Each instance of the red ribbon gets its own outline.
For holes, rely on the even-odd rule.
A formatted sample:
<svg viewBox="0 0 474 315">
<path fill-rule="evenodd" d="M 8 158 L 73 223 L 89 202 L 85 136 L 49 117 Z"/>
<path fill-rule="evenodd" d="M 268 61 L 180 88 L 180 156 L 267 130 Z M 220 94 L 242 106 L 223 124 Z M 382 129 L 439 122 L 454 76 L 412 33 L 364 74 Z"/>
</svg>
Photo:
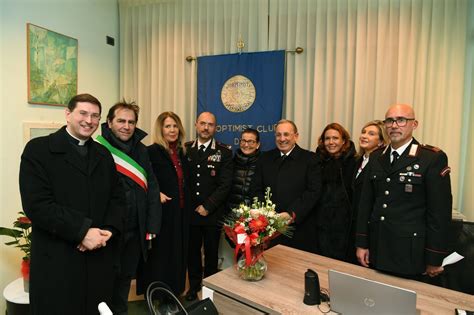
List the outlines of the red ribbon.
<svg viewBox="0 0 474 315">
<path fill-rule="evenodd" d="M 252 248 L 259 245 L 264 246 L 264 244 L 277 237 L 282 233 L 276 232 L 270 237 L 265 237 L 261 240 L 260 244 L 256 244 L 256 240 L 257 240 L 259 236 L 257 232 L 254 232 L 250 234 L 247 234 L 244 226 L 238 224 L 233 228 L 224 224 L 224 230 L 226 234 L 233 242 L 236 246 L 234 252 L 234 259 L 236 263 L 239 250 L 245 253 L 246 266 L 252 265 L 263 255 L 263 251 L 257 255 L 256 254 L 252 261 Z M 237 236 L 239 234 L 246 234 L 245 238 L 244 243 L 239 244 Z M 294 222 L 296 217 L 294 212 L 291 219 L 288 223 L 288 225 Z"/>
<path fill-rule="evenodd" d="M 253 233 L 249 235 L 246 234 L 245 239 L 243 244 L 236 244 L 236 247 L 234 251 L 234 260 L 237 261 L 237 257 L 238 253 L 242 250 L 245 254 L 246 266 L 249 266 L 255 263 L 256 259 L 252 260 L 252 255 L 251 249 L 252 251 L 252 243 L 258 238 L 258 234 L 257 233 Z"/>
</svg>

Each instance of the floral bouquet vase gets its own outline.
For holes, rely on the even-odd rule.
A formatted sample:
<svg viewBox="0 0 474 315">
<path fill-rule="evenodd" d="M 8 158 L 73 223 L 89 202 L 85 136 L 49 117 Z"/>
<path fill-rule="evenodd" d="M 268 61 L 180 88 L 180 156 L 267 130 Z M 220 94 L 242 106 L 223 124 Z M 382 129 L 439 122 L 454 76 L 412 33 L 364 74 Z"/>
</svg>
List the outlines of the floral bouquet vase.
<svg viewBox="0 0 474 315">
<path fill-rule="evenodd" d="M 255 198 L 251 207 L 243 204 L 231 211 L 224 224 L 224 230 L 227 236 L 232 240 L 235 245 L 234 257 L 236 261 L 236 268 L 241 278 L 250 281 L 257 281 L 263 278 L 267 269 L 267 264 L 263 256 L 265 245 L 271 240 L 282 234 L 289 236 L 291 235 L 291 228 L 289 225 L 293 222 L 294 217 L 289 219 L 275 211 L 276 206 L 272 203 L 270 189 L 267 188 L 265 196 L 265 202 L 260 202 Z"/>
<path fill-rule="evenodd" d="M 265 260 L 263 255 L 264 251 L 264 245 L 262 244 L 251 248 L 249 258 L 248 255 L 241 255 L 237 261 L 236 265 L 240 278 L 245 280 L 252 281 L 258 281 L 262 279 L 265 274 L 267 270 L 267 264 Z"/>
</svg>

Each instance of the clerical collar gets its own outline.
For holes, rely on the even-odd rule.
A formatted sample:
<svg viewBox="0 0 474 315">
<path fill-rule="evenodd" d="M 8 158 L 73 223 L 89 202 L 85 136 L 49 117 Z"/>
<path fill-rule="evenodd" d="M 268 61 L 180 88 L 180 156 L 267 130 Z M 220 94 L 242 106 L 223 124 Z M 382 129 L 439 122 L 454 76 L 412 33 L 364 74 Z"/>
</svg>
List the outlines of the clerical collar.
<svg viewBox="0 0 474 315">
<path fill-rule="evenodd" d="M 392 147 L 390 147 L 391 151 L 390 153 L 392 156 L 392 154 L 395 150 L 399 155 L 400 156 L 401 156 L 408 146 L 413 142 L 413 137 L 411 140 L 397 149 L 396 150 Z"/>
<path fill-rule="evenodd" d="M 82 140 L 78 138 L 71 134 L 71 133 L 66 126 L 66 130 L 70 137 L 71 136 L 74 140 L 78 141 L 75 143 L 80 146 L 84 146 L 89 139 L 86 140 Z"/>
</svg>

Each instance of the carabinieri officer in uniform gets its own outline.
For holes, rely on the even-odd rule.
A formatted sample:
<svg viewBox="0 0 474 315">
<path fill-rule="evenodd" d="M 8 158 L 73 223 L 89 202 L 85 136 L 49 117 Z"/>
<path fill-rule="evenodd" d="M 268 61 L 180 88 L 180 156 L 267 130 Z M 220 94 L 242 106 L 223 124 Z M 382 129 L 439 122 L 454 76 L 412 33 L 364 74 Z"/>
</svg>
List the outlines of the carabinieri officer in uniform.
<svg viewBox="0 0 474 315">
<path fill-rule="evenodd" d="M 431 146 L 419 144 L 411 135 L 418 125 L 412 106 L 401 104 L 390 106 L 386 114 L 384 123 L 392 144 L 384 150 L 380 149 L 372 153 L 368 166 L 368 172 L 364 182 L 359 209 L 356 238 L 357 258 L 362 265 L 404 277 L 419 279 L 422 274 L 434 277 L 443 272 L 442 261 L 447 254 L 448 228 L 451 220 L 452 200 L 448 162 L 446 154 L 439 149 Z"/>
<path fill-rule="evenodd" d="M 186 143 L 187 156 L 190 167 L 191 207 L 194 211 L 191 216 L 191 220 L 188 259 L 188 274 L 190 287 L 186 295 L 186 300 L 191 301 L 197 299 L 197 293 L 200 289 L 203 276 L 201 248 L 204 244 L 204 278 L 217 272 L 218 260 L 218 249 L 224 209 L 228 194 L 231 186 L 233 170 L 232 165 L 232 152 L 229 147 L 219 143 L 214 139 L 216 127 L 216 118 L 211 112 L 203 112 L 198 117 L 195 125 L 198 138 L 194 141 Z"/>
</svg>

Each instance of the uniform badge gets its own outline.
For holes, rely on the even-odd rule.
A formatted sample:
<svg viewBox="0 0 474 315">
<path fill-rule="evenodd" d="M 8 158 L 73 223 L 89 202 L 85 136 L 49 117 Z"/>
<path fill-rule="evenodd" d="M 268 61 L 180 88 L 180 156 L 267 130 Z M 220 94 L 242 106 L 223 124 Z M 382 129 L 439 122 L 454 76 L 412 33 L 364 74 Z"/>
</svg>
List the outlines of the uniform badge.
<svg viewBox="0 0 474 315">
<path fill-rule="evenodd" d="M 413 185 L 411 184 L 406 184 L 405 187 L 405 192 L 411 193 L 413 190 Z"/>
<path fill-rule="evenodd" d="M 401 175 L 399 179 L 400 181 L 401 182 L 405 181 L 405 176 L 402 175 L 402 177 Z"/>
<path fill-rule="evenodd" d="M 418 164 L 414 164 L 413 168 L 416 170 L 419 169 L 419 165 Z"/>
<path fill-rule="evenodd" d="M 407 171 L 411 171 L 412 169 L 412 167 L 411 166 L 407 166 L 406 169 Z"/>
<path fill-rule="evenodd" d="M 216 172 L 213 168 L 210 173 L 210 174 L 212 177 L 216 176 Z"/>
<path fill-rule="evenodd" d="M 443 177 L 450 173 L 451 169 L 449 166 L 447 166 L 440 172 L 440 176 Z"/>
<path fill-rule="evenodd" d="M 215 154 L 211 155 L 208 157 L 208 161 L 213 162 L 220 162 L 221 160 L 222 154 L 220 150 L 217 150 L 217 152 Z"/>
</svg>

